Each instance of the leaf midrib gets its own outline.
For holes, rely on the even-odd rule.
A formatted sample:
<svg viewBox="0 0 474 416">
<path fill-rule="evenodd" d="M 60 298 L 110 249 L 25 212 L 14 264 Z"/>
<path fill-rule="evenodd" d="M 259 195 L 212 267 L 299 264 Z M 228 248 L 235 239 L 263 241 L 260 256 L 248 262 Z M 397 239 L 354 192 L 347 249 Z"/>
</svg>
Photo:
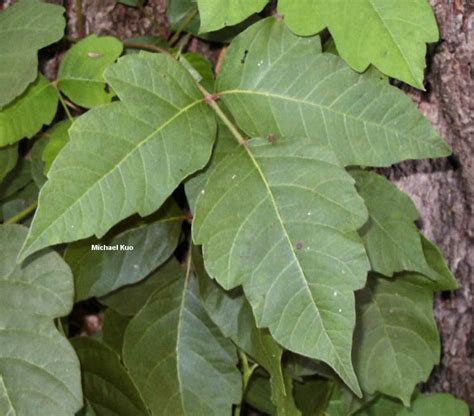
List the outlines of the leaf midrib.
<svg viewBox="0 0 474 416">
<path fill-rule="evenodd" d="M 384 124 L 379 124 L 375 122 L 357 117 L 351 114 L 336 110 L 328 106 L 323 105 L 319 103 L 293 97 L 273 93 L 266 91 L 260 91 L 245 89 L 232 89 L 219 92 L 219 96 L 225 96 L 242 94 L 243 95 L 256 95 L 293 102 L 318 108 L 324 111 L 331 112 L 331 113 L 364 123 L 366 125 L 372 125 L 399 136 L 401 132 L 393 128 L 390 128 Z M 419 137 L 417 136 L 409 136 L 412 137 Z"/>
<path fill-rule="evenodd" d="M 28 243 L 28 246 L 31 247 L 33 243 L 39 240 L 52 226 L 56 224 L 58 220 L 65 216 L 71 209 L 81 202 L 84 197 L 100 182 L 101 182 L 119 167 L 130 157 L 130 155 L 139 149 L 150 140 L 159 132 L 171 124 L 178 118 L 197 105 L 205 101 L 203 97 L 202 99 L 196 100 L 176 113 L 164 123 L 147 136 L 131 150 L 116 164 L 98 180 L 96 181 L 79 196 L 69 207 L 56 217 L 55 221 L 52 221 L 35 239 Z M 30 249 L 25 253 L 30 253 Z M 24 253 L 21 258 L 25 257 Z"/>
<path fill-rule="evenodd" d="M 304 272 L 299 261 L 298 257 L 295 252 L 290 238 L 272 191 L 270 186 L 256 158 L 251 151 L 249 146 L 244 146 L 247 153 L 255 167 L 261 178 L 261 179 L 265 186 L 279 223 L 280 224 L 292 255 L 296 263 L 306 290 L 313 306 L 320 321 L 322 329 L 327 339 L 330 340 L 330 344 L 342 368 L 346 368 L 338 353 L 329 334 L 326 329 L 325 324 L 318 307 L 313 297 L 307 282 L 305 273 Z"/>
</svg>

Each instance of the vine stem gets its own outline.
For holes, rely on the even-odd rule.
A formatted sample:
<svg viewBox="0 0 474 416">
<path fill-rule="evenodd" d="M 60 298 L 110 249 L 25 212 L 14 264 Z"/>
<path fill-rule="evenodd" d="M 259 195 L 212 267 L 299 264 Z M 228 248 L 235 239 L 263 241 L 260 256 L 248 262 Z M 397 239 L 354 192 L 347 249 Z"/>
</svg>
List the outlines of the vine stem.
<svg viewBox="0 0 474 416">
<path fill-rule="evenodd" d="M 175 42 L 176 43 L 179 38 L 179 37 L 184 30 L 189 24 L 192 20 L 197 14 L 198 10 L 196 9 L 185 18 L 182 23 L 178 28 L 177 30 L 170 39 L 169 42 L 170 46 L 173 46 Z"/>
<path fill-rule="evenodd" d="M 15 224 L 19 222 L 30 215 L 37 207 L 37 201 L 32 204 L 23 210 L 19 213 L 4 222 L 4 224 Z"/>
<path fill-rule="evenodd" d="M 242 377 L 242 402 L 236 406 L 234 412 L 234 416 L 240 416 L 241 414 L 242 403 L 244 399 L 247 388 L 252 375 L 258 366 L 255 362 L 251 367 L 246 354 L 242 350 L 238 349 L 238 353 L 243 372 Z"/>
<path fill-rule="evenodd" d="M 224 124 L 228 127 L 230 131 L 240 144 L 246 148 L 247 148 L 247 143 L 245 139 L 232 122 L 222 110 L 217 103 L 218 96 L 210 94 L 200 83 L 196 83 L 197 87 L 203 94 L 206 102 L 215 112 Z"/>
<path fill-rule="evenodd" d="M 71 114 L 67 105 L 67 104 L 62 96 L 61 92 L 58 89 L 57 91 L 59 99 L 59 100 L 67 116 L 70 121 L 73 122 L 74 120 Z"/>
</svg>

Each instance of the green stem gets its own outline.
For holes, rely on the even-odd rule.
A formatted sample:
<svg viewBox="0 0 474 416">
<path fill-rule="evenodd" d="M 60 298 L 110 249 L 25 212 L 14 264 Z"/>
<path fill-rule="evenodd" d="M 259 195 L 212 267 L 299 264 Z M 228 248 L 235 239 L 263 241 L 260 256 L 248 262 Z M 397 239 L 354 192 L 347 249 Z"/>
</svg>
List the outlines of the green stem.
<svg viewBox="0 0 474 416">
<path fill-rule="evenodd" d="M 59 100 L 68 118 L 72 123 L 74 120 L 65 101 L 64 100 L 60 91 L 58 89 L 58 94 Z"/>
<path fill-rule="evenodd" d="M 169 51 L 156 45 L 137 42 L 130 42 L 124 41 L 123 44 L 125 48 L 132 49 L 138 49 L 147 50 L 152 52 L 165 53 L 169 54 Z"/>
<path fill-rule="evenodd" d="M 177 30 L 170 39 L 169 43 L 171 47 L 179 38 L 181 34 L 188 25 L 197 14 L 198 10 L 197 9 L 192 12 L 186 17 L 178 28 Z"/>
<path fill-rule="evenodd" d="M 232 122 L 222 110 L 216 102 L 216 97 L 209 93 L 201 84 L 197 83 L 197 86 L 204 95 L 206 103 L 214 110 L 217 115 L 221 120 L 228 128 L 233 135 L 238 141 L 242 146 L 248 147 L 245 139 Z"/>
<path fill-rule="evenodd" d="M 34 202 L 33 204 L 29 206 L 19 213 L 4 222 L 4 224 L 15 224 L 19 222 L 30 215 L 36 208 L 37 206 L 37 202 Z"/>
<path fill-rule="evenodd" d="M 175 55 L 175 57 L 178 61 L 180 57 L 184 48 L 188 42 L 191 35 L 190 34 L 186 34 L 180 41 L 178 45 L 178 49 Z"/>
<path fill-rule="evenodd" d="M 238 352 L 239 357 L 242 368 L 242 399 L 240 404 L 236 406 L 234 412 L 234 416 L 240 416 L 241 414 L 242 403 L 244 400 L 245 394 L 251 377 L 258 366 L 255 362 L 251 367 L 249 364 L 247 356 L 244 352 L 239 349 Z"/>
</svg>

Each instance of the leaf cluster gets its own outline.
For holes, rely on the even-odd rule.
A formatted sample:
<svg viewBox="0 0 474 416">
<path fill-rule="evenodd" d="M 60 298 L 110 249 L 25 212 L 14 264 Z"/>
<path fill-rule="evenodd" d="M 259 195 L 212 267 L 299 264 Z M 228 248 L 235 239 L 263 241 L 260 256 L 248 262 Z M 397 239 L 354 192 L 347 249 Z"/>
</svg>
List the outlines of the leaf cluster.
<svg viewBox="0 0 474 416">
<path fill-rule="evenodd" d="M 468 405 L 448 394 L 423 395 L 418 390 L 440 359 L 440 344 L 432 307 L 434 292 L 458 287 L 439 249 L 420 232 L 415 223 L 419 216 L 413 201 L 374 169 L 408 160 L 448 156 L 451 150 L 405 94 L 388 82 L 386 75 L 422 88 L 425 45 L 438 39 L 431 9 L 424 0 L 408 0 L 399 5 L 387 0 L 278 1 L 278 16 L 262 18 L 267 0 L 171 0 L 168 14 L 174 34 L 170 39 L 145 38 L 128 40 L 93 35 L 73 41 L 61 60 L 56 80 L 51 81 L 38 71 L 38 51 L 62 38 L 65 25 L 62 8 L 35 0 L 21 0 L 0 14 L 0 101 L 0 361 L 0 414 L 21 416 L 102 415 L 240 415 L 251 409 L 276 416 L 343 415 L 349 416 L 468 415 Z M 71 310 L 92 302 L 100 308 L 101 326 L 92 337 L 72 326 Z M 190 35 L 229 44 L 215 69 L 203 55 L 185 50 Z M 328 27 L 332 40 L 323 47 L 318 33 Z M 119 1 L 130 7 L 144 7 L 141 1 Z"/>
</svg>

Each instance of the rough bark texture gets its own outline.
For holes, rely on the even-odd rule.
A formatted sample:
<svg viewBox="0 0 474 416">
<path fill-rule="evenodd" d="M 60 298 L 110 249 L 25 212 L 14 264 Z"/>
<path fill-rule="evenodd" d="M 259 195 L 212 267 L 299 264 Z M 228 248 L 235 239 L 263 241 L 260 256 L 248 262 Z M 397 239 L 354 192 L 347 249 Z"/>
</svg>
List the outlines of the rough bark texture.
<svg viewBox="0 0 474 416">
<path fill-rule="evenodd" d="M 381 171 L 413 198 L 421 214 L 420 226 L 427 237 L 440 246 L 458 280 L 460 288 L 453 292 L 440 294 L 436 300 L 436 311 L 443 347 L 442 360 L 424 389 L 428 391 L 440 391 L 449 392 L 467 401 L 474 410 L 474 364 L 473 360 L 474 344 L 472 298 L 474 261 L 472 208 L 474 204 L 474 174 L 473 143 L 474 123 L 472 118 L 474 103 L 472 96 L 474 89 L 471 61 L 474 56 L 474 0 L 430 0 L 435 11 L 440 28 L 441 41 L 430 48 L 426 78 L 426 92 L 420 92 L 402 85 L 403 89 L 417 102 L 420 109 L 453 148 L 453 156 L 447 159 L 409 162 Z M 111 34 L 124 39 L 134 36 L 153 35 L 168 37 L 169 31 L 166 19 L 167 0 L 151 0 L 140 10 L 117 4 L 115 0 L 83 0 L 86 33 Z M 78 34 L 74 0 L 52 1 L 67 6 L 69 21 L 68 34 L 75 38 Z M 217 54 L 214 48 L 193 39 L 188 47 L 202 51 L 211 58 L 215 58 Z M 54 74 L 58 61 L 57 57 L 48 63 L 48 72 Z M 13 1 L 0 1 L 5 6 Z"/>
</svg>

